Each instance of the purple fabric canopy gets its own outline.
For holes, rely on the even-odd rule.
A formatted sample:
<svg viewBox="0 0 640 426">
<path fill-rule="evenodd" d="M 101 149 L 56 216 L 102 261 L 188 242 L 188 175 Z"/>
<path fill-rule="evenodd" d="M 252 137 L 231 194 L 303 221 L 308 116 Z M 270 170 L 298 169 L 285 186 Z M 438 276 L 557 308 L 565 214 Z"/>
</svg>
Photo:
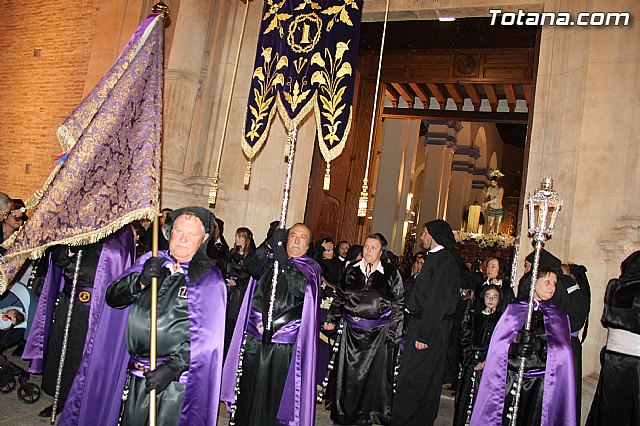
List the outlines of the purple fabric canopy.
<svg viewBox="0 0 640 426">
<path fill-rule="evenodd" d="M 163 48 L 164 33 L 162 16 L 153 14 L 144 20 L 112 67 L 58 129 L 58 137 L 65 151 L 69 150 L 66 160 L 55 168 L 45 185 L 27 203 L 28 208 L 37 207 L 28 221 L 15 235 L 15 239 L 0 263 L 0 295 L 11 281 L 26 259 L 42 256 L 48 247 L 59 244 L 82 245 L 93 243 L 138 219 L 154 217 L 157 213 L 159 197 L 160 144 L 162 128 Z"/>
</svg>

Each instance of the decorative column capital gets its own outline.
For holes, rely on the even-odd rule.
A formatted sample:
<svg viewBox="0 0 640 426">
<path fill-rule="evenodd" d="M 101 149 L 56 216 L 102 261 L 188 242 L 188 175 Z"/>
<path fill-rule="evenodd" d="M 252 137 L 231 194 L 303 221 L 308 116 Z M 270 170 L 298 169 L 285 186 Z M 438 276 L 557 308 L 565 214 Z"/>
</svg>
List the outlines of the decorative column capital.
<svg viewBox="0 0 640 426">
<path fill-rule="evenodd" d="M 616 261 L 620 263 L 631 253 L 637 250 L 640 245 L 640 217 L 634 216 L 624 216 L 615 221 L 616 225 L 610 234 L 608 239 L 597 242 L 604 254 L 604 260 L 608 262 Z"/>
</svg>

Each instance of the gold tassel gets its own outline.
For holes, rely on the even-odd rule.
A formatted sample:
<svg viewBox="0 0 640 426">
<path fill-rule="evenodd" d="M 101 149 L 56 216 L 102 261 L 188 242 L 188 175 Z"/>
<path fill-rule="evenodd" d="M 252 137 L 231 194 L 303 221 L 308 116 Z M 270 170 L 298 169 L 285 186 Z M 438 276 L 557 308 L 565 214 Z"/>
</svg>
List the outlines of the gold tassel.
<svg viewBox="0 0 640 426">
<path fill-rule="evenodd" d="M 330 188 L 330 164 L 328 161 L 325 173 L 324 178 L 323 190 L 328 191 Z"/>
<path fill-rule="evenodd" d="M 358 204 L 358 208 L 357 215 L 359 217 L 365 217 L 367 213 L 368 207 L 368 182 L 366 178 L 363 181 L 363 185 Z"/>
<path fill-rule="evenodd" d="M 251 168 L 252 164 L 251 161 L 248 161 L 247 164 L 245 171 L 244 178 L 244 186 L 248 186 L 250 182 L 251 174 Z"/>
<path fill-rule="evenodd" d="M 219 176 L 218 172 L 216 172 L 213 177 L 211 186 L 209 194 L 208 203 L 213 207 L 215 206 L 217 198 L 218 186 Z"/>
</svg>

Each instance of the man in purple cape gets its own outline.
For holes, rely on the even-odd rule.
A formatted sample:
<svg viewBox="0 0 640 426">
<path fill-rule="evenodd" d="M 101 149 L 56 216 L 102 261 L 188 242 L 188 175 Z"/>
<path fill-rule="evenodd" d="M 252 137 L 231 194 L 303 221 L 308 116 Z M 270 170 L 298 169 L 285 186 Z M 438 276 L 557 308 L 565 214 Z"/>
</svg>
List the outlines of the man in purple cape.
<svg viewBox="0 0 640 426">
<path fill-rule="evenodd" d="M 492 336 L 478 393 L 471 420 L 471 425 L 499 425 L 508 423 L 517 409 L 517 425 L 576 425 L 575 394 L 575 385 L 570 337 L 569 319 L 566 313 L 549 301 L 555 291 L 557 273 L 551 268 L 541 267 L 535 290 L 535 308 L 533 312 L 530 332 L 522 331 L 527 315 L 527 300 L 519 300 L 509 305 L 497 325 Z M 514 407 L 515 388 L 521 356 L 525 356 L 525 368 L 518 407 Z"/>
<path fill-rule="evenodd" d="M 160 251 L 157 258 L 147 254 L 108 287 L 106 299 L 110 306 L 120 309 L 130 309 L 126 326 L 126 347 L 129 353 L 126 391 L 127 397 L 122 410 L 121 425 L 146 424 L 149 411 L 149 391 L 155 389 L 157 393 L 157 424 L 163 426 L 213 426 L 217 422 L 222 366 L 226 304 L 226 285 L 221 273 L 205 252 L 206 243 L 213 230 L 215 218 L 211 212 L 201 207 L 192 206 L 172 211 L 167 217 L 163 231 L 170 236 L 168 251 Z M 151 294 L 149 286 L 153 277 L 158 278 L 157 323 L 157 346 L 158 364 L 154 371 L 150 369 L 150 345 L 149 338 Z M 123 377 L 125 369 L 113 371 L 104 371 L 103 375 Z M 98 424 L 113 425 L 110 418 L 108 423 L 103 420 Z"/>
<path fill-rule="evenodd" d="M 135 251 L 135 243 L 131 229 L 127 226 L 101 242 L 88 246 L 87 256 L 83 257 L 71 324 L 71 331 L 61 386 L 61 396 L 58 409 L 63 405 L 69 391 L 68 402 L 73 405 L 80 395 L 86 379 L 86 363 L 81 361 L 84 353 L 88 361 L 94 352 L 98 354 L 102 351 L 96 344 L 97 329 L 104 310 L 104 300 L 106 289 L 110 282 L 132 264 Z M 23 358 L 30 361 L 30 371 L 38 374 L 44 372 L 48 382 L 54 383 L 47 392 L 53 394 L 56 380 L 61 349 L 62 330 L 66 321 L 69 303 L 69 282 L 75 268 L 75 261 L 71 261 L 66 269 L 58 266 L 50 255 L 48 272 L 45 279 L 30 333 L 23 354 Z M 58 312 L 58 331 L 52 334 L 52 323 L 54 311 Z M 66 257 L 68 248 L 64 246 L 59 249 Z M 56 348 L 51 348 L 51 337 L 57 341 Z M 52 407 L 47 407 L 43 415 L 48 416 Z M 86 334 L 81 331 L 86 330 Z"/>
<path fill-rule="evenodd" d="M 306 255 L 311 239 L 310 228 L 300 223 L 293 226 L 288 232 L 284 229 L 277 229 L 267 244 L 263 244 L 247 262 L 247 268 L 252 277 L 245 295 L 224 367 L 221 399 L 232 413 L 231 424 L 246 425 L 311 425 L 315 423 L 316 389 L 316 344 L 318 333 L 317 314 L 321 275 L 321 267 Z M 274 259 L 278 261 L 278 279 L 274 294 L 270 291 L 274 271 Z M 270 306 L 272 310 L 272 329 L 267 331 L 263 321 L 269 316 Z"/>
</svg>

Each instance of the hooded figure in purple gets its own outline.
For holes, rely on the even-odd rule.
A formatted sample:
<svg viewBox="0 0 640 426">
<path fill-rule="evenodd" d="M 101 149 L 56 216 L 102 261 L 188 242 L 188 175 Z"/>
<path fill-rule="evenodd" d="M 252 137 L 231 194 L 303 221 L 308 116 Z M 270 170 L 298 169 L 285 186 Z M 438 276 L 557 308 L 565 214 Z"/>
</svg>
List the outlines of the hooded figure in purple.
<svg viewBox="0 0 640 426">
<path fill-rule="evenodd" d="M 159 251 L 158 257 L 151 257 L 150 252 L 139 259 L 136 264 L 110 285 L 105 299 L 111 307 L 129 310 L 125 341 L 130 356 L 126 381 L 127 397 L 122 408 L 122 425 L 146 425 L 149 409 L 149 391 L 155 389 L 158 395 L 157 424 L 163 426 L 176 425 L 187 426 L 216 425 L 222 368 L 226 298 L 226 286 L 220 271 L 206 254 L 206 243 L 212 232 L 215 219 L 212 213 L 202 207 L 186 207 L 169 213 L 163 229 L 169 239 L 169 251 Z M 158 279 L 157 353 L 158 361 L 156 369 L 151 371 L 149 367 L 150 346 L 149 337 L 151 293 L 149 287 L 153 276 Z M 122 376 L 126 371 L 104 371 L 109 374 Z M 103 420 L 100 424 L 113 424 L 111 418 L 108 423 Z"/>
<path fill-rule="evenodd" d="M 267 243 L 262 245 L 245 264 L 252 277 L 246 291 L 224 367 L 221 399 L 232 413 L 231 424 L 246 426 L 291 425 L 311 425 L 315 423 L 316 389 L 316 346 L 319 325 L 317 320 L 318 300 L 321 278 L 320 265 L 306 255 L 311 239 L 310 229 L 300 222 L 288 230 L 277 229 Z M 278 272 L 275 292 L 271 292 L 274 269 L 274 260 L 278 260 Z M 266 325 L 271 305 L 271 329 Z"/>
<path fill-rule="evenodd" d="M 568 315 L 551 301 L 556 291 L 559 272 L 548 266 L 541 266 L 538 272 L 538 278 L 534 284 L 534 305 L 529 332 L 524 327 L 527 316 L 528 300 L 519 299 L 509 305 L 496 326 L 492 336 L 476 401 L 474 406 L 470 425 L 475 426 L 512 424 L 513 415 L 517 426 L 577 425 L 575 402 L 575 385 L 569 321 Z M 519 400 L 517 406 L 515 400 L 520 363 L 524 357 L 524 371 Z M 531 289 L 530 279 L 525 284 Z"/>
<path fill-rule="evenodd" d="M 43 374 L 42 388 L 45 392 L 54 396 L 63 345 L 64 330 L 68 313 L 72 313 L 64 365 L 61 377 L 57 413 L 70 406 L 77 407 L 84 391 L 85 383 L 94 371 L 87 368 L 91 359 L 102 358 L 99 327 L 102 322 L 114 323 L 118 321 L 109 318 L 111 310 L 104 304 L 107 285 L 133 263 L 135 252 L 135 239 L 130 227 L 126 226 L 117 232 L 95 243 L 82 246 L 56 246 L 49 255 L 47 272 L 22 358 L 30 361 L 30 372 Z M 76 291 L 72 310 L 70 297 L 75 275 Z M 49 417 L 53 408 L 52 404 L 39 414 L 44 417 Z M 110 359 L 105 362 L 116 362 Z"/>
</svg>

